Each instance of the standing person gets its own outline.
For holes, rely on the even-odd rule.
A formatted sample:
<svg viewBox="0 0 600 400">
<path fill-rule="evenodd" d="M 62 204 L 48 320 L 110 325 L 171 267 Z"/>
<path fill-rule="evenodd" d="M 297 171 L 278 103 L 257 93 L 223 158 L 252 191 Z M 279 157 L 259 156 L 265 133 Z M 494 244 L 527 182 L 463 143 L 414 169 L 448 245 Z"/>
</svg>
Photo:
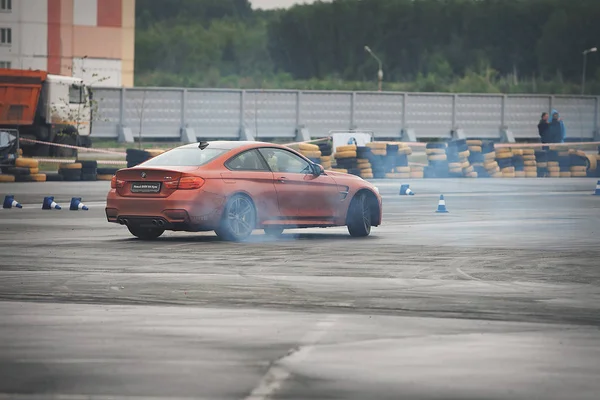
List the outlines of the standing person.
<svg viewBox="0 0 600 400">
<path fill-rule="evenodd" d="M 566 136 L 566 131 L 564 123 L 560 117 L 559 113 L 553 109 L 552 112 L 552 119 L 550 123 L 550 127 L 549 131 L 550 141 L 552 143 L 563 143 Z"/>
<path fill-rule="evenodd" d="M 549 143 L 550 141 L 549 134 L 549 130 L 550 126 L 548 121 L 549 115 L 546 111 L 542 115 L 540 120 L 538 124 L 538 131 L 541 141 L 541 143 Z"/>
</svg>

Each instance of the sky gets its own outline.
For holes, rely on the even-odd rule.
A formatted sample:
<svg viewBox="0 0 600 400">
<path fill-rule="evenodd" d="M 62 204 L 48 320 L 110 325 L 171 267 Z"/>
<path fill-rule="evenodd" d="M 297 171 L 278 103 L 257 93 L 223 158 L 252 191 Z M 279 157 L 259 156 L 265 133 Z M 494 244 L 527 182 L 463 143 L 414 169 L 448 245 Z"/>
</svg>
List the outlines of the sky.
<svg viewBox="0 0 600 400">
<path fill-rule="evenodd" d="M 287 8 L 292 6 L 296 4 L 305 4 L 314 2 L 316 0 L 249 0 L 252 5 L 253 9 L 266 9 L 283 8 Z M 321 0 L 324 1 L 332 1 L 330 0 Z"/>
</svg>

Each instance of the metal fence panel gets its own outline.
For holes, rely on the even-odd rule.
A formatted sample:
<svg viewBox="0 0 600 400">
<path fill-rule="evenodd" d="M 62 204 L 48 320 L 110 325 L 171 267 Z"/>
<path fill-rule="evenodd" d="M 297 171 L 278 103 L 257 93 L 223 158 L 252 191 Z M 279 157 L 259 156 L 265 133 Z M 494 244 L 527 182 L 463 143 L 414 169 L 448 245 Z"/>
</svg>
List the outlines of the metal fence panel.
<svg viewBox="0 0 600 400">
<path fill-rule="evenodd" d="M 135 138 L 140 130 L 140 118 L 143 114 L 143 138 L 179 138 L 181 127 L 193 128 L 198 138 L 217 139 L 239 139 L 241 127 L 245 127 L 258 138 L 293 138 L 298 127 L 305 126 L 313 137 L 322 137 L 331 130 L 352 129 L 372 130 L 376 137 L 399 137 L 402 129 L 414 129 L 417 138 L 450 138 L 452 128 L 462 129 L 468 137 L 497 138 L 499 127 L 504 126 L 513 132 L 515 139 L 538 139 L 537 124 L 542 112 L 555 108 L 561 113 L 566 125 L 568 138 L 592 139 L 597 126 L 599 98 L 576 96 L 519 95 L 420 93 L 307 91 L 193 89 L 173 88 L 94 88 L 94 98 L 97 102 L 92 131 L 92 137 L 107 138 L 118 138 L 118 125 L 130 127 Z"/>
<path fill-rule="evenodd" d="M 368 130 L 372 130 L 376 137 L 399 137 L 401 133 L 403 117 L 403 111 L 404 95 L 400 93 L 384 93 L 380 94 L 376 93 L 357 93 L 355 98 L 354 113 L 354 123 L 358 129 Z"/>
<path fill-rule="evenodd" d="M 326 92 L 302 92 L 301 96 L 300 119 L 300 124 L 307 127 L 313 137 L 319 137 L 326 136 L 330 130 L 343 129 L 347 129 L 351 128 L 352 101 L 352 93 Z"/>
<path fill-rule="evenodd" d="M 469 95 L 461 95 L 456 97 L 456 112 L 455 121 L 456 127 L 464 130 L 470 137 L 485 138 L 498 138 L 502 120 L 502 104 L 503 96 Z"/>
<path fill-rule="evenodd" d="M 256 138 L 276 138 L 280 137 L 293 138 L 297 124 L 297 92 L 257 91 L 246 91 L 244 105 L 244 123 L 254 134 Z"/>
<path fill-rule="evenodd" d="M 506 108 L 505 123 L 512 132 L 516 139 L 535 139 L 539 137 L 537 126 L 541 117 L 542 112 L 549 112 L 550 107 L 551 97 L 547 96 L 512 95 L 507 97 Z"/>
<path fill-rule="evenodd" d="M 214 91 L 188 90 L 185 118 L 186 123 L 188 127 L 194 129 L 196 136 L 200 138 L 213 138 L 234 139 L 239 137 L 241 110 L 241 103 L 242 91 Z"/>
<path fill-rule="evenodd" d="M 125 97 L 125 118 L 124 125 L 130 128 L 134 137 L 138 136 L 141 128 L 143 132 L 143 137 L 154 138 L 180 138 L 180 130 L 182 106 L 182 90 L 161 90 L 127 89 Z"/>
<path fill-rule="evenodd" d="M 593 139 L 595 126 L 595 109 L 596 103 L 594 98 L 580 98 L 556 97 L 553 102 L 553 108 L 557 110 L 564 122 L 567 138 Z"/>
<path fill-rule="evenodd" d="M 93 109 L 92 136 L 102 138 L 113 138 L 118 137 L 117 128 L 120 123 L 121 89 L 98 89 L 93 89 L 93 99 L 95 102 Z"/>
<path fill-rule="evenodd" d="M 418 138 L 441 138 L 450 137 L 450 133 L 452 128 L 453 110 L 453 95 L 441 94 L 411 94 L 407 96 L 406 113 L 406 120 L 407 128 L 414 129 Z"/>
</svg>

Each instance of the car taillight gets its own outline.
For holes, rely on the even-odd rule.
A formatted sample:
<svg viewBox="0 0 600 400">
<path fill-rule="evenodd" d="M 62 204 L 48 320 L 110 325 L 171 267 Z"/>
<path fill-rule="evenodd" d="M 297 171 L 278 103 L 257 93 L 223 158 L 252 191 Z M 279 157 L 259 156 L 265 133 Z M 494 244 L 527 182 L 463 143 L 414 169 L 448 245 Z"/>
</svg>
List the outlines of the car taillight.
<svg viewBox="0 0 600 400">
<path fill-rule="evenodd" d="M 204 182 L 203 178 L 192 176 L 182 176 L 179 180 L 169 181 L 165 181 L 163 184 L 165 188 L 175 190 L 189 190 L 198 189 L 203 186 Z"/>
<path fill-rule="evenodd" d="M 199 177 L 191 176 L 185 176 L 181 178 L 180 179 L 177 188 L 177 189 L 182 190 L 187 190 L 198 189 L 203 186 L 205 180 Z"/>
<path fill-rule="evenodd" d="M 111 181 L 111 187 L 112 189 L 121 188 L 124 186 L 124 181 L 120 180 L 119 181 L 114 174 L 112 178 Z"/>
</svg>

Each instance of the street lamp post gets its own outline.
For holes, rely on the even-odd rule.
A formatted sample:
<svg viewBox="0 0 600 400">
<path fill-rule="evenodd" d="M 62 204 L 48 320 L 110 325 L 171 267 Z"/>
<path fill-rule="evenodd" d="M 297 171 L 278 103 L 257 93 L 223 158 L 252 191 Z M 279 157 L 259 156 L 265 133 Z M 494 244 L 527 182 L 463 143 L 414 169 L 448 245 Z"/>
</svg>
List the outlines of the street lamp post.
<svg viewBox="0 0 600 400">
<path fill-rule="evenodd" d="M 383 76 L 382 63 L 380 59 L 375 55 L 369 47 L 370 46 L 364 46 L 365 50 L 372 56 L 376 59 L 379 64 L 378 77 L 378 89 L 381 93 L 382 89 L 382 84 Z"/>
<path fill-rule="evenodd" d="M 582 79 L 581 94 L 584 95 L 585 89 L 586 69 L 587 59 L 587 55 L 588 53 L 597 52 L 597 48 L 595 46 L 594 48 L 588 49 L 583 52 L 583 68 Z"/>
</svg>

